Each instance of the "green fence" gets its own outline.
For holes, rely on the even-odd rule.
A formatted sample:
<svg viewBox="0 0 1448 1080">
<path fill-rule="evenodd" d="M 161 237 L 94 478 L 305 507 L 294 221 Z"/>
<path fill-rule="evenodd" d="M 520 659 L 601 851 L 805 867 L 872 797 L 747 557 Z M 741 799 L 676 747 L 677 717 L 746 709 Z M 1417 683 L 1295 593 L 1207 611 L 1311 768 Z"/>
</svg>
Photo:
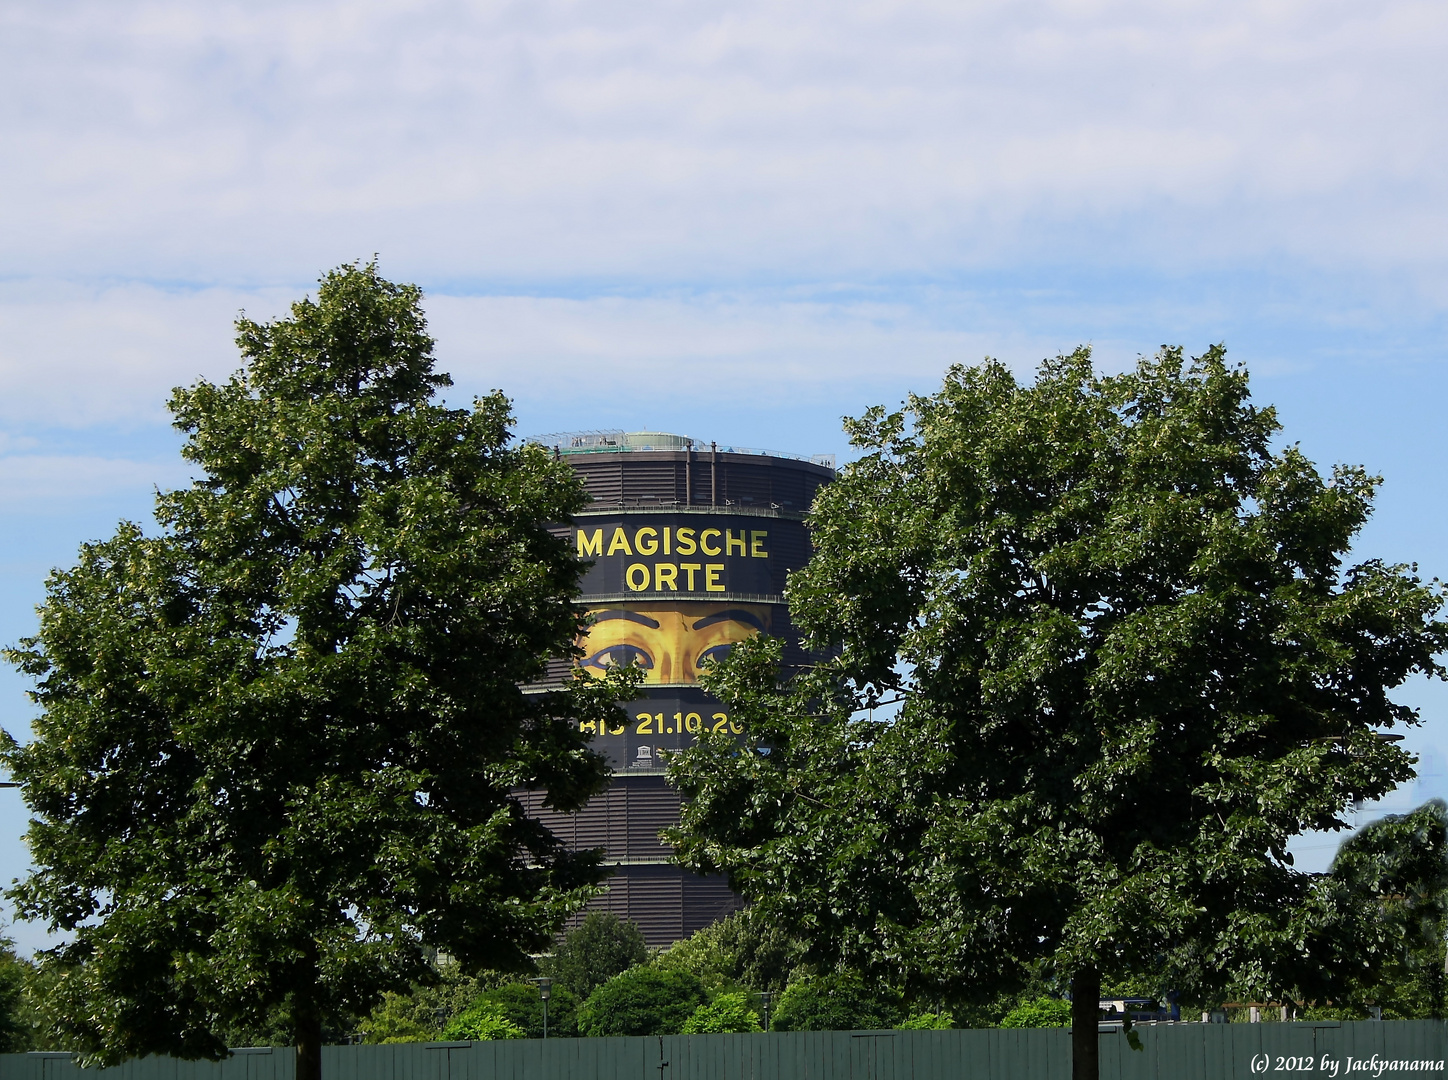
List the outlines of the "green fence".
<svg viewBox="0 0 1448 1080">
<path fill-rule="evenodd" d="M 1069 1034 L 1062 1029 L 800 1033 L 538 1040 L 327 1047 L 322 1060 L 325 1080 L 741 1080 L 1070 1080 Z M 1292 1074 L 1339 1080 L 1400 1076 L 1405 1072 L 1443 1075 L 1448 1051 L 1448 1027 L 1437 1021 L 1339 1023 L 1187 1024 L 1139 1028 L 1143 1050 L 1132 1051 L 1121 1034 L 1101 1035 L 1102 1080 L 1225 1080 L 1237 1077 Z M 294 1055 L 289 1049 L 244 1049 L 220 1064 L 148 1057 L 104 1071 L 106 1080 L 294 1080 Z M 80 1071 L 65 1054 L 0 1054 L 0 1080 L 89 1080 L 95 1074 Z"/>
</svg>

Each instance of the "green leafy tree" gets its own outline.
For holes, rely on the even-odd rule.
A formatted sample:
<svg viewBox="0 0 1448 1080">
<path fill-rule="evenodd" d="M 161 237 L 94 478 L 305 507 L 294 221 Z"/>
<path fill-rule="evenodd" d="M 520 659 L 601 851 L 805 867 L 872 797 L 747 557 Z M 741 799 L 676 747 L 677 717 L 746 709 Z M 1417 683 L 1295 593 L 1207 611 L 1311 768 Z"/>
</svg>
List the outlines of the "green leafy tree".
<svg viewBox="0 0 1448 1080">
<path fill-rule="evenodd" d="M 606 764 L 588 749 L 579 721 L 610 715 L 620 682 L 583 680 L 547 693 L 524 692 L 554 657 L 574 657 L 580 564 L 546 526 L 580 510 L 587 497 L 569 469 L 538 448 L 511 444 L 509 402 L 498 393 L 456 410 L 432 400 L 451 380 L 435 371 L 418 292 L 354 264 L 327 274 L 317 294 L 274 323 L 237 322 L 244 367 L 228 381 L 176 390 L 169 404 L 198 479 L 156 498 L 157 532 L 124 522 L 112 539 L 83 546 L 77 566 L 51 574 L 37 634 L 8 655 L 37 684 L 34 741 L 0 753 L 34 814 L 27 840 L 37 869 L 10 894 L 22 912 L 74 937 L 44 957 L 57 1039 L 102 1064 L 149 1053 L 216 1058 L 226 1052 L 222 1029 L 280 1021 L 298 1048 L 298 1080 L 317 1080 L 323 1031 L 369 1012 L 384 992 L 435 979 L 428 947 L 443 948 L 468 969 L 524 970 L 601 877 L 595 854 L 573 854 L 522 811 L 515 790 L 544 787 L 557 808 L 574 809 L 606 784 Z"/>
<path fill-rule="evenodd" d="M 714 1000 L 697 1008 L 680 1029 L 682 1034 L 748 1033 L 762 1031 L 759 1015 L 750 1005 L 750 995 L 746 992 L 732 992 L 717 995 Z"/>
<path fill-rule="evenodd" d="M 733 913 L 671 946 L 654 957 L 651 963 L 662 969 L 687 971 L 695 975 L 711 993 L 740 987 L 776 993 L 783 990 L 802 955 L 802 946 L 765 920 L 752 919 L 749 909 Z"/>
<path fill-rule="evenodd" d="M 17 1053 L 36 1049 L 32 1000 L 33 972 L 30 965 L 14 953 L 13 942 L 0 937 L 0 1053 Z"/>
<path fill-rule="evenodd" d="M 1215 348 L 1193 361 L 1170 348 L 1121 375 L 1096 375 L 1086 350 L 1045 362 L 1030 385 L 996 362 L 950 370 L 940 391 L 891 414 L 877 407 L 847 426 L 862 456 L 818 495 L 810 517 L 815 556 L 788 584 L 792 616 L 822 660 L 781 687 L 778 643 L 763 638 L 736 646 L 708 683 L 748 725 L 759 754 L 707 737 L 671 767 L 687 808 L 672 841 L 686 866 L 727 873 L 758 913 L 809 944 L 814 963 L 874 973 L 955 1001 L 1023 986 L 1037 968 L 1074 991 L 1073 1070 L 1078 1080 L 1097 1076 L 1097 1002 L 1101 981 L 1157 974 L 1188 994 L 1321 997 L 1348 977 L 1344 954 L 1298 948 L 1344 916 L 1330 883 L 1295 870 L 1286 845 L 1300 831 L 1342 829 L 1349 800 L 1378 798 L 1412 775 L 1410 754 L 1378 735 L 1419 721 L 1388 693 L 1415 672 L 1442 677 L 1442 592 L 1402 566 L 1343 563 L 1380 481 L 1353 467 L 1324 478 L 1294 445 L 1278 449 L 1275 411 L 1250 404 L 1247 375 Z"/>
<path fill-rule="evenodd" d="M 592 1037 L 678 1034 L 697 1008 L 706 1003 L 707 996 L 698 979 L 683 971 L 666 971 L 640 966 L 621 973 L 597 988 L 578 1011 L 578 1025 L 581 1035 Z"/>
<path fill-rule="evenodd" d="M 506 1008 L 498 1003 L 481 999 L 449 1021 L 443 1033 L 443 1038 L 449 1041 L 518 1039 L 526 1037 L 522 1028 L 508 1017 Z"/>
<path fill-rule="evenodd" d="M 1001 1019 L 999 1027 L 1010 1028 L 1070 1027 L 1072 1023 L 1072 1003 L 1058 998 L 1039 997 L 1022 1003 L 1011 1010 Z"/>
<path fill-rule="evenodd" d="M 582 1002 L 598 987 L 616 975 L 648 960 L 648 949 L 639 927 L 608 912 L 589 912 L 579 925 L 568 932 L 557 945 L 552 956 L 543 960 L 540 969 Z"/>
<path fill-rule="evenodd" d="M 899 993 L 888 987 L 847 972 L 833 972 L 823 975 L 807 976 L 790 983 L 780 998 L 770 1026 L 777 1031 L 842 1031 L 892 1028 L 905 1017 L 904 1003 Z"/>
<path fill-rule="evenodd" d="M 1364 1019 L 1367 1005 L 1379 1006 L 1385 1019 L 1442 1019 L 1445 1014 L 1445 936 L 1448 932 L 1448 806 L 1435 799 L 1406 815 L 1390 815 L 1370 824 L 1343 842 L 1330 869 L 1331 879 L 1344 890 L 1343 906 L 1358 913 L 1353 936 L 1335 935 L 1331 945 L 1360 964 L 1347 969 L 1357 976 L 1333 990 L 1334 1005 L 1341 1016 Z"/>
</svg>

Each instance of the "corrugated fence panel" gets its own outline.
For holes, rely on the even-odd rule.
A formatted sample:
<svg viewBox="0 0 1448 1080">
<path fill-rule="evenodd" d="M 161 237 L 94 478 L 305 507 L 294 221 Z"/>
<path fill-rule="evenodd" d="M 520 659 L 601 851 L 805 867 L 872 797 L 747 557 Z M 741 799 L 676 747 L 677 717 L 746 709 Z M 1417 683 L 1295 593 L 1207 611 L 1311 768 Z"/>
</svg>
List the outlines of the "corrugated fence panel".
<svg viewBox="0 0 1448 1080">
<path fill-rule="evenodd" d="M 1393 1040 L 1395 1046 L 1405 1052 L 1404 1055 L 1417 1060 L 1430 1059 L 1435 1060 L 1448 1054 L 1448 1033 L 1442 1025 L 1429 1021 L 1417 1021 L 1405 1024 L 1403 1035 Z"/>
<path fill-rule="evenodd" d="M 103 1071 L 109 1080 L 295 1080 L 295 1054 L 289 1049 L 245 1048 L 234 1052 L 233 1056 L 221 1062 L 187 1061 L 160 1056 L 135 1059 Z M 98 1072 L 81 1070 L 66 1053 L 0 1054 L 0 1077 L 4 1080 L 87 1080 Z"/>
<path fill-rule="evenodd" d="M 0 1060 L 0 1070 L 4 1070 L 5 1080 L 46 1080 L 46 1056 L 38 1054 L 31 1055 L 4 1055 Z M 68 1063 L 69 1058 L 63 1059 Z"/>
<path fill-rule="evenodd" d="M 1000 1077 L 1004 1080 L 1054 1080 L 1070 1077 L 1070 1034 L 1063 1030 L 1017 1029 L 999 1029 L 989 1033 L 995 1036 L 990 1045 L 990 1078 Z"/>
<path fill-rule="evenodd" d="M 322 1058 L 325 1080 L 745 1080 L 1069 1080 L 1071 1039 L 1065 1030 L 994 1030 L 795 1033 L 600 1039 L 568 1039 L 327 1047 Z M 1222 1080 L 1287 1072 L 1348 1080 L 1359 1075 L 1398 1075 L 1405 1071 L 1445 1074 L 1441 1064 L 1448 1055 L 1448 1027 L 1437 1021 L 1332 1023 L 1192 1024 L 1138 1028 L 1143 1050 L 1133 1051 L 1122 1033 L 1101 1035 L 1101 1080 Z M 291 1049 L 244 1049 L 220 1064 L 149 1056 L 102 1072 L 108 1080 L 295 1080 L 295 1058 Z M 66 1054 L 0 1054 L 0 1080 L 91 1080 Z"/>
<path fill-rule="evenodd" d="M 924 1080 L 938 1080 L 940 1076 L 939 1067 L 938 1040 L 931 1038 L 937 1032 L 918 1032 L 914 1038 L 907 1039 L 901 1047 L 908 1052 L 908 1063 L 913 1072 L 899 1073 L 901 1062 L 897 1057 L 895 1067 L 898 1075 L 921 1077 Z M 959 1075 L 958 1069 L 955 1075 Z"/>
<path fill-rule="evenodd" d="M 1315 1062 L 1321 1060 L 1316 1050 L 1320 1031 L 1336 1031 L 1340 1029 L 1340 1024 L 1323 1025 L 1308 1023 L 1265 1023 L 1256 1025 L 1246 1025 L 1259 1029 L 1259 1050 L 1274 1072 L 1280 1059 L 1284 1071 L 1303 1071 L 1303 1062 Z"/>
</svg>

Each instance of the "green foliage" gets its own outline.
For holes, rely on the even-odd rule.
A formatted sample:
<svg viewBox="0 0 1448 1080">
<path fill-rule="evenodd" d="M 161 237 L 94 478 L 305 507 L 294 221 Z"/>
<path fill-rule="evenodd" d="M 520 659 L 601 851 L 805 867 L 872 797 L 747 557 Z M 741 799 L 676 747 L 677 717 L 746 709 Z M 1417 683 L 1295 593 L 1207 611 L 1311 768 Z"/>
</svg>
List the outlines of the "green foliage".
<svg viewBox="0 0 1448 1080">
<path fill-rule="evenodd" d="M 802 957 L 802 946 L 765 920 L 753 920 L 748 909 L 736 912 L 676 943 L 653 958 L 653 964 L 661 969 L 687 971 L 698 977 L 709 992 L 744 987 L 754 990 L 780 992 Z"/>
<path fill-rule="evenodd" d="M 683 1034 L 745 1033 L 762 1031 L 759 1014 L 750 1006 L 750 996 L 746 991 L 720 994 L 711 1002 L 699 1006 L 684 1024 L 681 1030 Z"/>
<path fill-rule="evenodd" d="M 983 997 L 958 1003 L 952 1006 L 953 1027 L 965 1029 L 979 1029 L 999 1026 L 1000 1020 L 1014 1008 L 1017 1001 L 1017 995 L 999 994 L 993 997 Z"/>
<path fill-rule="evenodd" d="M 443 1036 L 446 1041 L 513 1039 L 525 1038 L 523 1029 L 508 1018 L 506 1008 L 501 1004 L 481 998 L 462 1013 L 450 1020 L 443 1032 Z"/>
<path fill-rule="evenodd" d="M 31 965 L 16 955 L 11 941 L 0 937 L 0 1053 L 18 1053 L 40 1048 L 35 1044 L 38 1035 L 33 1002 L 33 971 Z"/>
<path fill-rule="evenodd" d="M 1342 1022 L 1347 1021 L 1363 1021 L 1371 1018 L 1366 1008 L 1361 1005 L 1323 1005 L 1310 1005 L 1300 1010 L 1299 1015 L 1302 1020 L 1321 1020 Z M 1231 1010 L 1228 1021 L 1234 1023 L 1245 1023 L 1251 1020 L 1247 1009 Z M 1383 1016 L 1387 1018 L 1386 1009 Z"/>
<path fill-rule="evenodd" d="M 568 932 L 557 945 L 552 956 L 544 959 L 540 965 L 541 972 L 555 979 L 555 984 L 567 989 L 581 1001 L 614 976 L 648 960 L 648 950 L 642 934 L 634 924 L 620 919 L 613 913 L 589 912 L 578 926 Z"/>
<path fill-rule="evenodd" d="M 1338 983 L 1332 995 L 1337 1011 L 1355 1020 L 1365 1017 L 1367 1004 L 1381 1006 L 1384 1019 L 1444 1018 L 1445 1012 L 1445 935 L 1448 931 L 1448 806 L 1435 799 L 1407 815 L 1390 815 L 1369 825 L 1342 843 L 1329 873 L 1344 892 L 1343 906 L 1359 915 L 1355 920 L 1344 920 L 1331 944 L 1341 953 L 1341 966 L 1355 977 Z"/>
<path fill-rule="evenodd" d="M 1414 673 L 1439 677 L 1448 628 L 1438 617 L 1444 594 L 1403 566 L 1343 562 L 1370 509 L 1378 479 L 1344 466 L 1325 479 L 1291 444 L 1277 451 L 1276 413 L 1249 403 L 1247 375 L 1214 348 L 1193 361 L 1171 348 L 1122 375 L 1096 376 L 1086 350 L 1043 363 L 1033 384 L 1023 384 L 1001 363 L 951 369 L 940 392 L 893 414 L 876 407 L 848 427 L 862 456 L 819 494 L 810 515 L 815 556 L 789 583 L 790 612 L 820 661 L 780 685 L 780 643 L 762 637 L 736 646 L 707 679 L 765 753 L 740 753 L 736 741 L 704 737 L 670 766 L 686 807 L 671 840 L 686 866 L 727 874 L 761 918 L 805 942 L 817 968 L 857 970 L 954 1004 L 1024 988 L 1036 972 L 1094 995 L 1097 983 L 1148 973 L 1189 994 L 1321 999 L 1358 978 L 1332 940 L 1359 918 L 1339 884 L 1294 870 L 1286 844 L 1301 831 L 1343 829 L 1349 801 L 1380 797 L 1411 776 L 1411 756 L 1378 734 L 1419 722 L 1388 693 Z"/>
<path fill-rule="evenodd" d="M 807 976 L 790 983 L 781 996 L 771 1021 L 772 1029 L 778 1031 L 838 1031 L 894 1028 L 904 1016 L 903 1002 L 899 994 L 888 987 L 870 982 L 855 973 L 832 973 L 827 975 Z"/>
<path fill-rule="evenodd" d="M 198 479 L 156 498 L 157 533 L 124 522 L 112 539 L 83 546 L 77 566 L 50 575 L 38 633 L 7 656 L 36 682 L 35 740 L 0 752 L 34 814 L 27 839 L 37 869 L 10 894 L 22 914 L 73 936 L 43 957 L 52 1036 L 104 1065 L 147 1052 L 213 1058 L 225 1053 L 226 1030 L 282 1027 L 314 1063 L 323 1032 L 350 1024 L 391 992 L 433 979 L 429 948 L 444 948 L 465 967 L 523 971 L 602 876 L 595 854 L 572 854 L 520 810 L 517 788 L 547 788 L 553 806 L 575 808 L 607 782 L 604 761 L 589 751 L 579 720 L 607 716 L 627 680 L 583 680 L 553 693 L 523 693 L 552 657 L 576 656 L 579 563 L 546 526 L 580 510 L 587 497 L 569 468 L 538 448 L 511 444 L 509 403 L 498 393 L 456 410 L 432 400 L 450 380 L 435 371 L 418 291 L 354 265 L 332 272 L 280 322 L 236 324 L 245 367 L 226 382 L 177 389 L 169 403 Z"/>
<path fill-rule="evenodd" d="M 1038 997 L 1015 1007 L 1001 1019 L 999 1027 L 1011 1028 L 1070 1027 L 1072 1022 L 1072 1007 L 1070 1002 L 1058 998 Z"/>
<path fill-rule="evenodd" d="M 677 1034 L 699 1006 L 706 1002 L 706 994 L 698 979 L 684 971 L 666 971 L 640 966 L 621 973 L 596 989 L 578 1011 L 578 1025 L 581 1035 L 593 1037 L 609 1036 Z"/>
<path fill-rule="evenodd" d="M 543 1038 L 543 1006 L 538 984 L 515 981 L 482 993 L 476 1002 L 497 1006 L 508 1021 L 519 1027 L 527 1038 Z M 571 1037 L 577 1035 L 577 1020 L 578 1000 L 567 987 L 555 984 L 551 987 L 547 1011 L 549 1037 Z"/>
<path fill-rule="evenodd" d="M 359 1022 L 357 1028 L 366 1043 L 429 1041 L 437 1039 L 448 1022 L 468 1008 L 484 990 L 507 981 L 507 977 L 494 972 L 485 972 L 475 976 L 464 973 L 455 962 L 438 965 L 436 981 L 413 985 L 408 993 L 387 992 L 370 1015 Z"/>
<path fill-rule="evenodd" d="M 922 1012 L 911 1015 L 896 1025 L 899 1030 L 948 1030 L 956 1027 L 953 1016 L 950 1012 L 937 1013 Z"/>
<path fill-rule="evenodd" d="M 365 1043 L 383 1044 L 435 1041 L 440 1033 L 436 1015 L 428 1015 L 417 1008 L 413 997 L 393 992 L 387 992 L 371 1014 L 359 1023 L 358 1027 Z"/>
</svg>

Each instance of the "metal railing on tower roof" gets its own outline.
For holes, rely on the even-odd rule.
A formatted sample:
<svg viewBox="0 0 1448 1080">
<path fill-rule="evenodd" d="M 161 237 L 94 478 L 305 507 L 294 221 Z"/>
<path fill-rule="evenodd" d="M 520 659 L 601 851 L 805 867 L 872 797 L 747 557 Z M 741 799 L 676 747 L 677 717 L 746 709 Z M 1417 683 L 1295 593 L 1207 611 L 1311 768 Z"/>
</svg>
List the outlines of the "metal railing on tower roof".
<svg viewBox="0 0 1448 1080">
<path fill-rule="evenodd" d="M 562 455 L 595 454 L 621 454 L 652 451 L 674 451 L 691 449 L 698 453 L 711 452 L 764 456 L 806 462 L 835 470 L 837 457 L 833 454 L 808 455 L 730 444 L 721 444 L 665 432 L 626 432 L 620 429 L 589 429 L 585 430 L 526 436 L 522 441 L 547 447 Z"/>
</svg>

